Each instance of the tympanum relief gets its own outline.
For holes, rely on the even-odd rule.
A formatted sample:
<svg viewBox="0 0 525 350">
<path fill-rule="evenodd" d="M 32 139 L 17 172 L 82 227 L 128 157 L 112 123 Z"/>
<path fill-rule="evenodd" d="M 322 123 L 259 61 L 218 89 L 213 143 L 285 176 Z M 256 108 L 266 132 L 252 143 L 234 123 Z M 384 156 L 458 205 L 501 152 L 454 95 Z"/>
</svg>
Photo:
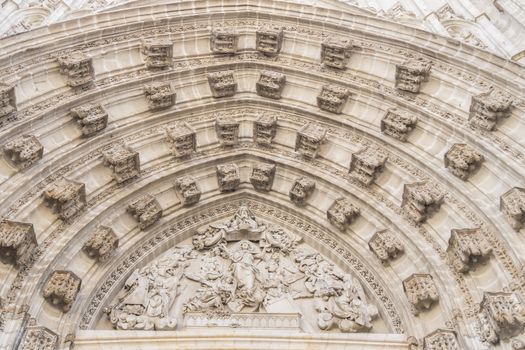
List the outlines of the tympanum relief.
<svg viewBox="0 0 525 350">
<path fill-rule="evenodd" d="M 358 332 L 369 331 L 378 315 L 378 309 L 368 301 L 363 287 L 355 277 L 345 272 L 302 241 L 301 237 L 279 226 L 265 222 L 254 216 L 246 204 L 241 204 L 234 216 L 223 222 L 214 223 L 198 229 L 191 239 L 191 243 L 186 241 L 172 248 L 148 265 L 134 271 L 126 281 L 119 295 L 105 310 L 113 327 L 117 329 L 159 330 L 217 326 L 270 328 L 275 327 L 277 322 L 309 332 L 329 331 Z"/>
</svg>

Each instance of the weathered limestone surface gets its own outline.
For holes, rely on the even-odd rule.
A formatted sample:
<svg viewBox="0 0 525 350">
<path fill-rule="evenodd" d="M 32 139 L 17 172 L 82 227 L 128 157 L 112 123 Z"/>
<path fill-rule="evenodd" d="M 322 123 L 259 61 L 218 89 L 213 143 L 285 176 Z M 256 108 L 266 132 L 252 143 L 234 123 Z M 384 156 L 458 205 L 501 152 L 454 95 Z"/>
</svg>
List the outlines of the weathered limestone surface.
<svg viewBox="0 0 525 350">
<path fill-rule="evenodd" d="M 173 155 L 176 157 L 185 157 L 190 155 L 196 151 L 196 134 L 194 129 L 186 122 L 178 122 L 172 127 L 166 128 L 166 134 L 172 150 Z"/>
<path fill-rule="evenodd" d="M 104 164 L 110 168 L 113 172 L 113 177 L 117 183 L 121 183 L 133 178 L 140 176 L 140 162 L 139 153 L 131 148 L 121 144 L 114 144 L 102 153 L 104 160 Z"/>
<path fill-rule="evenodd" d="M 232 163 L 217 165 L 216 171 L 219 188 L 220 192 L 228 192 L 236 190 L 240 184 L 240 175 L 239 168 L 236 164 Z"/>
<path fill-rule="evenodd" d="M 57 270 L 52 273 L 52 274 L 48 279 L 43 289 L 43 296 L 53 306 L 58 308 L 63 312 L 68 312 L 76 298 L 81 286 L 81 279 L 71 271 Z"/>
<path fill-rule="evenodd" d="M 176 94 L 173 87 L 171 83 L 167 82 L 157 82 L 144 85 L 144 91 L 148 105 L 150 110 L 156 110 L 161 109 L 168 108 L 174 105 L 176 100 Z"/>
<path fill-rule="evenodd" d="M 357 207 L 347 199 L 343 197 L 339 197 L 341 198 L 336 199 L 330 207 L 327 212 L 327 217 L 330 222 L 340 230 L 344 232 L 349 225 L 360 215 L 360 209 Z"/>
<path fill-rule="evenodd" d="M 90 237 L 83 246 L 83 249 L 90 258 L 95 259 L 102 262 L 106 261 L 117 248 L 119 244 L 118 238 L 114 232 L 110 227 L 102 226 L 98 226 L 95 230 Z"/>
<path fill-rule="evenodd" d="M 302 206 L 306 205 L 307 200 L 312 194 L 315 188 L 315 181 L 309 178 L 302 176 L 304 177 L 296 178 L 289 192 L 289 197 L 292 202 L 298 206 Z"/>
<path fill-rule="evenodd" d="M 128 205 L 127 210 L 138 222 L 139 228 L 142 230 L 144 230 L 151 226 L 156 222 L 162 217 L 163 211 L 160 205 L 156 199 L 151 194 L 147 194 L 140 197 Z"/>
<path fill-rule="evenodd" d="M 2 219 L 0 222 L 0 260 L 5 264 L 9 264 L 17 266 L 24 266 L 31 262 L 33 250 L 37 247 L 37 242 L 33 226 L 31 223 L 18 222 L 6 219 Z"/>
<path fill-rule="evenodd" d="M 149 38 L 143 40 L 142 45 L 142 52 L 144 56 L 145 64 L 148 69 L 164 69 L 172 66 L 173 50 L 173 43 L 167 39 Z"/>
<path fill-rule="evenodd" d="M 412 312 L 416 315 L 423 311 L 429 310 L 439 299 L 439 295 L 435 284 L 431 275 L 427 274 L 413 274 L 403 281 L 403 287 L 408 300 L 412 306 Z"/>
<path fill-rule="evenodd" d="M 50 185 L 44 190 L 43 195 L 44 204 L 48 207 L 63 220 L 68 221 L 76 215 L 86 207 L 86 195 L 85 184 L 63 178 L 60 178 Z"/>
<path fill-rule="evenodd" d="M 253 164 L 252 173 L 250 177 L 250 181 L 256 190 L 263 191 L 270 191 L 273 183 L 276 169 L 276 167 L 274 164 L 260 163 Z"/>
<path fill-rule="evenodd" d="M 34 135 L 22 135 L 22 136 L 8 142 L 3 146 L 3 150 L 6 157 L 12 164 L 22 170 L 31 166 L 42 159 L 44 149 L 42 145 Z"/>
<path fill-rule="evenodd" d="M 183 206 L 190 206 L 197 203 L 200 199 L 201 195 L 199 188 L 195 179 L 189 176 L 182 176 L 184 177 L 177 178 L 175 182 L 175 188 L 177 193 L 181 199 Z"/>
<path fill-rule="evenodd" d="M 77 121 L 81 128 L 82 134 L 84 136 L 91 136 L 100 131 L 105 129 L 107 125 L 108 121 L 108 114 L 104 107 L 100 104 L 89 103 L 71 109 L 71 113 Z"/>
<path fill-rule="evenodd" d="M 79 51 L 73 51 L 57 58 L 60 68 L 60 72 L 68 77 L 68 85 L 72 87 L 80 87 L 92 83 L 95 78 L 95 74 L 92 62 L 92 58 Z"/>
</svg>

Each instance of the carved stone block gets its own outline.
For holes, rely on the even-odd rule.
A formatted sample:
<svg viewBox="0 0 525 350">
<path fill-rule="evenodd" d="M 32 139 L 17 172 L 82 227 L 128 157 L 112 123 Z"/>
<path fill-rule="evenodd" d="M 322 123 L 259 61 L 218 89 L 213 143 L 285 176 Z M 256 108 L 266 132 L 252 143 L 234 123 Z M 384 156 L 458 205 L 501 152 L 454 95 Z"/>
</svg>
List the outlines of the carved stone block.
<svg viewBox="0 0 525 350">
<path fill-rule="evenodd" d="M 511 346 L 512 350 L 525 350 L 525 342 L 521 340 L 517 339 L 513 339 L 511 342 Z"/>
<path fill-rule="evenodd" d="M 413 274 L 403 281 L 403 287 L 408 300 L 412 306 L 412 311 L 416 316 L 422 311 L 429 310 L 439 299 L 439 295 L 435 284 L 431 275 L 427 274 Z"/>
<path fill-rule="evenodd" d="M 280 52 L 282 45 L 284 35 L 282 27 L 272 26 L 258 28 L 256 32 L 256 50 L 268 56 L 275 56 Z"/>
<path fill-rule="evenodd" d="M 207 77 L 209 84 L 213 97 L 219 98 L 220 97 L 226 97 L 235 95 L 237 88 L 237 84 L 233 75 L 233 71 L 220 71 L 218 72 L 209 73 Z"/>
<path fill-rule="evenodd" d="M 501 340 L 507 341 L 510 338 L 519 335 L 524 331 L 525 321 L 525 308 L 522 299 L 518 294 L 505 292 L 485 292 L 480 307 L 480 312 L 478 316 L 481 328 L 481 339 L 492 344 L 497 344 Z"/>
<path fill-rule="evenodd" d="M 352 177 L 356 179 L 363 184 L 367 186 L 371 184 L 381 173 L 384 169 L 385 164 L 387 160 L 387 156 L 378 150 L 367 147 L 353 154 L 352 153 L 349 171 Z"/>
<path fill-rule="evenodd" d="M 16 99 L 15 95 L 14 86 L 7 85 L 0 82 L 0 118 L 10 115 L 12 112 L 16 111 Z"/>
<path fill-rule="evenodd" d="M 460 350 L 462 349 L 459 344 L 457 338 L 456 333 L 451 330 L 437 329 L 426 336 L 425 336 L 423 344 L 423 350 Z"/>
<path fill-rule="evenodd" d="M 79 51 L 74 51 L 58 58 L 58 62 L 60 67 L 60 73 L 68 76 L 68 85 L 72 87 L 82 86 L 93 82 L 95 77 L 91 58 Z"/>
<path fill-rule="evenodd" d="M 23 337 L 17 350 L 57 350 L 59 338 L 57 334 L 45 327 L 39 326 L 30 326 L 26 328 L 26 329 Z"/>
<path fill-rule="evenodd" d="M 263 70 L 260 74 L 259 80 L 256 84 L 256 90 L 258 95 L 274 99 L 280 99 L 284 86 L 286 82 L 286 77 L 284 74 L 273 71 Z"/>
<path fill-rule="evenodd" d="M 46 282 L 43 289 L 43 296 L 49 303 L 65 312 L 68 312 L 76 298 L 81 286 L 81 279 L 71 271 L 58 270 L 53 272 Z"/>
<path fill-rule="evenodd" d="M 167 68 L 172 66 L 173 52 L 173 44 L 170 40 L 153 38 L 154 39 L 144 39 L 142 43 L 142 52 L 145 58 L 145 64 L 148 69 L 162 69 Z"/>
<path fill-rule="evenodd" d="M 139 228 L 143 230 L 149 227 L 158 221 L 162 217 L 163 211 L 160 205 L 157 200 L 153 196 L 149 194 L 145 194 L 140 197 L 136 200 L 129 204 L 127 208 L 127 212 L 131 214 L 138 222 Z"/>
<path fill-rule="evenodd" d="M 253 130 L 254 140 L 257 144 L 267 146 L 271 145 L 272 142 L 277 130 L 277 116 L 273 115 L 261 115 L 254 123 Z"/>
<path fill-rule="evenodd" d="M 217 165 L 217 176 L 218 184 L 220 192 L 227 192 L 236 190 L 240 184 L 240 174 L 239 169 L 237 165 L 233 163 L 229 163 L 227 164 Z"/>
<path fill-rule="evenodd" d="M 97 260 L 101 262 L 106 261 L 117 248 L 119 244 L 118 238 L 114 232 L 110 227 L 103 226 L 99 226 L 92 234 L 86 243 L 84 244 L 83 249 L 89 257 Z"/>
<path fill-rule="evenodd" d="M 230 28 L 214 28 L 211 32 L 210 48 L 213 53 L 226 54 L 233 54 L 237 52 L 238 46 L 238 41 L 239 35 L 234 29 Z"/>
<path fill-rule="evenodd" d="M 176 94 L 171 84 L 163 82 L 157 82 L 153 83 L 144 85 L 144 90 L 149 110 L 157 110 L 161 109 L 168 108 L 174 105 L 176 100 Z"/>
<path fill-rule="evenodd" d="M 216 116 L 215 127 L 216 133 L 221 145 L 226 146 L 233 146 L 238 143 L 238 139 L 239 129 L 240 123 L 228 116 Z"/>
<path fill-rule="evenodd" d="M 8 142 L 2 147 L 7 160 L 16 167 L 22 170 L 30 167 L 42 158 L 44 149 L 42 145 L 34 135 L 24 135 Z"/>
<path fill-rule="evenodd" d="M 315 188 L 315 181 L 309 178 L 305 177 L 300 177 L 295 180 L 289 192 L 289 197 L 292 202 L 298 206 L 302 206 L 306 205 L 306 201 L 312 194 Z"/>
<path fill-rule="evenodd" d="M 182 176 L 184 177 L 177 178 L 175 182 L 175 189 L 181 201 L 184 206 L 190 206 L 197 203 L 200 199 L 201 195 L 201 191 L 200 191 L 194 178 L 187 176 Z"/>
<path fill-rule="evenodd" d="M 494 130 L 498 121 L 502 118 L 510 117 L 514 100 L 512 96 L 499 90 L 491 90 L 491 91 L 477 95 L 472 97 L 472 101 L 470 106 L 469 119 L 469 123 L 476 128 L 489 131 Z"/>
<path fill-rule="evenodd" d="M 85 208 L 86 204 L 86 195 L 85 184 L 63 178 L 59 178 L 59 179 L 47 187 L 43 192 L 44 204 L 48 207 L 63 220 L 67 221 Z"/>
<path fill-rule="evenodd" d="M 433 186 L 426 182 L 416 182 L 418 183 L 406 184 L 404 185 L 404 189 L 402 201 L 402 207 L 411 219 L 419 223 L 425 221 L 433 216 L 440 208 L 444 200 L 444 194 L 439 191 Z"/>
<path fill-rule="evenodd" d="M 140 175 L 140 162 L 139 153 L 126 146 L 119 144 L 113 144 L 110 148 L 102 152 L 104 160 L 104 165 L 110 168 L 113 172 L 113 177 L 117 183 L 121 183 Z"/>
<path fill-rule="evenodd" d="M 196 132 L 188 123 L 184 122 L 179 122 L 172 127 L 166 129 L 167 138 L 170 143 L 173 155 L 176 157 L 183 157 L 191 155 L 192 153 L 196 151 Z"/>
<path fill-rule="evenodd" d="M 392 232 L 388 230 L 380 230 L 374 234 L 368 243 L 369 247 L 374 254 L 380 259 L 382 263 L 386 264 L 390 261 L 395 259 L 404 253 L 404 247 L 398 237 Z"/>
<path fill-rule="evenodd" d="M 250 177 L 250 181 L 256 190 L 261 191 L 270 191 L 272 187 L 276 169 L 276 167 L 274 164 L 260 163 L 255 163 L 252 169 L 252 173 Z"/>
<path fill-rule="evenodd" d="M 13 221 L 6 219 L 0 220 L 0 260 L 5 264 L 10 264 L 16 266 L 24 266 L 29 264 L 33 252 L 37 245 L 37 242 L 32 223 L 26 223 Z"/>
<path fill-rule="evenodd" d="M 352 43 L 349 39 L 330 37 L 323 41 L 321 48 L 321 63 L 327 66 L 339 69 L 344 69 L 346 68 L 352 47 Z"/>
<path fill-rule="evenodd" d="M 108 120 L 108 113 L 101 104 L 95 104 L 90 103 L 77 107 L 71 109 L 71 113 L 77 121 L 81 128 L 82 134 L 84 136 L 90 136 L 106 128 Z"/>
<path fill-rule="evenodd" d="M 503 194 L 500 198 L 500 209 L 504 214 L 506 218 L 515 231 L 519 231 L 525 224 L 525 188 L 515 187 Z"/>
<path fill-rule="evenodd" d="M 319 150 L 322 143 L 324 143 L 326 134 L 326 129 L 316 123 L 310 122 L 302 127 L 297 133 L 295 147 L 295 151 L 301 154 L 306 157 L 313 158 L 317 156 Z"/>
<path fill-rule="evenodd" d="M 400 64 L 396 65 L 395 85 L 397 89 L 417 93 L 420 91 L 420 86 L 422 82 L 427 81 L 432 65 L 431 61 L 421 57 L 410 59 Z"/>
<path fill-rule="evenodd" d="M 477 265 L 485 263 L 489 258 L 492 251 L 492 247 L 479 228 L 474 228 L 472 229 L 455 229 L 451 230 L 451 236 L 449 240 L 449 245 L 447 249 L 447 253 L 457 270 L 464 273 L 475 269 Z"/>
<path fill-rule="evenodd" d="M 381 121 L 381 130 L 383 133 L 393 137 L 401 141 L 406 141 L 408 137 L 410 132 L 415 129 L 418 119 L 415 115 L 407 111 L 396 109 L 398 108 L 390 108 L 387 112 Z"/>
<path fill-rule="evenodd" d="M 317 98 L 317 104 L 320 109 L 330 112 L 340 114 L 342 111 L 347 100 L 350 95 L 350 91 L 346 88 L 342 86 L 334 84 L 328 84 L 323 86 L 321 91 Z"/>
<path fill-rule="evenodd" d="M 327 217 L 330 222 L 340 230 L 344 232 L 349 225 L 360 215 L 360 209 L 357 207 L 346 198 L 341 197 L 336 199 L 330 207 L 327 212 Z"/>
<path fill-rule="evenodd" d="M 448 168 L 451 173 L 463 180 L 467 180 L 474 172 L 480 168 L 481 164 L 484 160 L 483 156 L 470 146 L 465 144 L 455 144 L 445 153 L 444 159 L 445 167 Z"/>
</svg>

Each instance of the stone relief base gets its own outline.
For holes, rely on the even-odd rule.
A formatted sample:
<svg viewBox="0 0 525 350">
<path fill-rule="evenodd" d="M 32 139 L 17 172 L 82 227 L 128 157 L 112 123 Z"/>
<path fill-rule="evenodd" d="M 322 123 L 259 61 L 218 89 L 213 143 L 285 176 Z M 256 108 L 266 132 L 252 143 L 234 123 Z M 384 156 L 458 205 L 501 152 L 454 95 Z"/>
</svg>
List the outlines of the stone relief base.
<svg viewBox="0 0 525 350">
<path fill-rule="evenodd" d="M 338 349 L 353 350 L 386 349 L 393 350 L 400 349 L 407 350 L 408 344 L 405 335 L 397 334 L 376 334 L 368 333 L 346 334 L 310 334 L 295 332 L 291 332 L 287 329 L 280 331 L 273 330 L 271 335 L 267 331 L 249 330 L 229 330 L 208 328 L 204 334 L 202 330 L 185 331 L 181 332 L 173 331 L 162 331 L 158 332 L 152 331 L 79 331 L 76 335 L 74 350 L 97 350 L 120 349 L 124 350 L 147 349 L 190 349 L 194 350 L 209 349 L 231 349 L 242 350 L 271 349 L 275 350 L 282 349 L 290 350 L 307 349 Z"/>
</svg>

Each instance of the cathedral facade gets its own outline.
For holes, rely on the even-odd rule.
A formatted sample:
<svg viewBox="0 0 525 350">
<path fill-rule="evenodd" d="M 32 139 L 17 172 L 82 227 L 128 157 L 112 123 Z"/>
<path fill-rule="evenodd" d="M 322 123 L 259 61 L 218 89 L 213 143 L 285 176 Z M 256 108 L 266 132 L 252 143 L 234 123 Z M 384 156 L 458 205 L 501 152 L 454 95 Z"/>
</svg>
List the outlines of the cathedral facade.
<svg viewBox="0 0 525 350">
<path fill-rule="evenodd" d="M 443 350 L 525 349 L 525 20 L 525 5 L 519 0 L 418 1 L 338 0 L 77 1 L 41 1 L 3 0 L 0 9 L 0 349 L 40 350 L 77 349 L 375 349 Z"/>
</svg>

